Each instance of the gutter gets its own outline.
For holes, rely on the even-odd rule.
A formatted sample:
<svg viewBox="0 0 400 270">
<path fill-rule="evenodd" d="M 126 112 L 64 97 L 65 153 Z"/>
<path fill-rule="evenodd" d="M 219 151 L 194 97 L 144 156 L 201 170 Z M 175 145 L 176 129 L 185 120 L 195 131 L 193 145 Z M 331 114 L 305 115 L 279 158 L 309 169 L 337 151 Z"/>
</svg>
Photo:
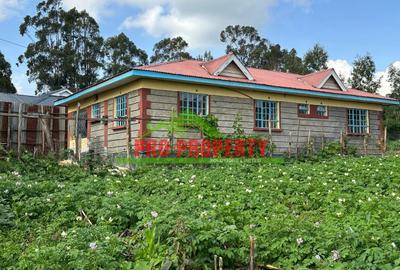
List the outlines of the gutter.
<svg viewBox="0 0 400 270">
<path fill-rule="evenodd" d="M 241 82 L 228 81 L 215 79 L 202 78 L 198 77 L 181 75 L 134 69 L 92 86 L 65 98 L 55 102 L 55 106 L 64 105 L 88 96 L 98 93 L 111 87 L 115 87 L 122 84 L 126 81 L 130 81 L 136 78 L 147 78 L 163 80 L 210 85 L 231 88 L 238 88 L 273 93 L 298 95 L 302 96 L 319 97 L 340 100 L 376 103 L 384 105 L 400 105 L 400 100 L 356 96 L 352 95 L 343 95 L 331 93 L 315 92 L 307 90 L 280 87 Z"/>
</svg>

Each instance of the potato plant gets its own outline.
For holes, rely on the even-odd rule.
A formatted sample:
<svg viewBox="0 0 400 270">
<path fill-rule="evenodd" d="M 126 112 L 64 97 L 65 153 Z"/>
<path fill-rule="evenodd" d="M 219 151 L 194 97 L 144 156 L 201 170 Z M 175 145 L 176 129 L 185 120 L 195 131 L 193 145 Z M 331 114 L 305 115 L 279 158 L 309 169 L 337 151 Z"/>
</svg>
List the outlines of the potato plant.
<svg viewBox="0 0 400 270">
<path fill-rule="evenodd" d="M 400 161 L 399 156 L 355 158 L 337 156 L 328 160 L 288 164 L 244 164 L 239 160 L 219 165 L 143 166 L 130 173 L 100 167 L 89 170 L 76 165 L 62 166 L 51 160 L 37 160 L 25 155 L 21 161 L 9 160 L 0 162 L 0 269 L 213 269 L 213 255 L 223 256 L 225 269 L 245 267 L 249 260 L 249 236 L 255 236 L 255 259 L 258 267 L 268 264 L 285 269 L 400 269 Z"/>
</svg>

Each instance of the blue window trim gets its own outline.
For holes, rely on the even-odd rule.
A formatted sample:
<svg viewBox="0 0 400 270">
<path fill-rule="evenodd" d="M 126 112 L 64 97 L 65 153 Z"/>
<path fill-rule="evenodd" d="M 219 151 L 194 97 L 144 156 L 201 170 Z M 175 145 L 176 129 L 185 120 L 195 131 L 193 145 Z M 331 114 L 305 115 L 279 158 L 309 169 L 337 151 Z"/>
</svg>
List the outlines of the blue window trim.
<svg viewBox="0 0 400 270">
<path fill-rule="evenodd" d="M 264 85 L 251 83 L 228 81 L 216 79 L 202 78 L 198 77 L 181 75 L 143 70 L 132 70 L 92 86 L 65 98 L 55 102 L 56 106 L 65 104 L 93 94 L 99 91 L 105 90 L 109 87 L 114 87 L 137 78 L 151 78 L 155 79 L 176 81 L 217 86 L 225 87 L 246 89 L 274 93 L 298 95 L 336 99 L 338 100 L 357 101 L 390 105 L 400 105 L 400 100 L 395 100 L 347 95 L 343 95 L 332 93 L 326 93 L 314 91 L 289 88 Z"/>
<path fill-rule="evenodd" d="M 92 113 L 91 117 L 94 118 L 100 118 L 101 116 L 101 112 L 100 103 L 95 103 L 97 104 L 93 104 L 92 107 L 91 111 Z"/>
<path fill-rule="evenodd" d="M 279 117 L 280 115 L 279 110 L 280 110 L 279 106 L 279 102 L 267 100 L 255 100 L 255 128 L 260 129 L 268 129 L 269 127 L 269 120 L 271 120 L 271 129 L 279 129 L 280 127 L 280 121 Z"/>
<path fill-rule="evenodd" d="M 369 132 L 369 111 L 364 109 L 349 109 L 347 110 L 348 126 L 348 132 L 351 134 L 368 134 Z"/>
</svg>

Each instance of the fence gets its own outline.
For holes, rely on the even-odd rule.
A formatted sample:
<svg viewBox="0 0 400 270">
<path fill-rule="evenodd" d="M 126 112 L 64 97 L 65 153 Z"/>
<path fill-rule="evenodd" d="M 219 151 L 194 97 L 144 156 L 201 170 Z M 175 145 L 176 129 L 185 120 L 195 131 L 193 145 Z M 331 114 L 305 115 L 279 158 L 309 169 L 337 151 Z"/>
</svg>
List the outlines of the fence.
<svg viewBox="0 0 400 270">
<path fill-rule="evenodd" d="M 50 152 L 59 153 L 66 148 L 67 122 L 66 108 L 42 105 L 37 105 L 18 103 L 0 102 L 0 142 L 1 146 L 7 149 L 17 151 L 19 155 L 24 150 L 36 153 L 46 154 Z"/>
</svg>

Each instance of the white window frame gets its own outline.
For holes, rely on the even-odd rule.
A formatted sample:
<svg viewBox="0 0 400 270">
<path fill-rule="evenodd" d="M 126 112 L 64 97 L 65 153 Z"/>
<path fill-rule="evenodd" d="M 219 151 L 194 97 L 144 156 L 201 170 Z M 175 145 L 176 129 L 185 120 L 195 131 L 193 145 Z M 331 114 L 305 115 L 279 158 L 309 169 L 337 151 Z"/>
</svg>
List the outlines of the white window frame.
<svg viewBox="0 0 400 270">
<path fill-rule="evenodd" d="M 257 129 L 263 129 L 268 130 L 269 128 L 269 120 L 271 117 L 271 111 L 272 113 L 272 117 L 275 119 L 271 119 L 271 129 L 279 129 L 281 128 L 280 109 L 280 102 L 276 101 L 268 100 L 255 100 L 254 111 L 254 122 L 255 120 L 254 127 Z"/>
</svg>

